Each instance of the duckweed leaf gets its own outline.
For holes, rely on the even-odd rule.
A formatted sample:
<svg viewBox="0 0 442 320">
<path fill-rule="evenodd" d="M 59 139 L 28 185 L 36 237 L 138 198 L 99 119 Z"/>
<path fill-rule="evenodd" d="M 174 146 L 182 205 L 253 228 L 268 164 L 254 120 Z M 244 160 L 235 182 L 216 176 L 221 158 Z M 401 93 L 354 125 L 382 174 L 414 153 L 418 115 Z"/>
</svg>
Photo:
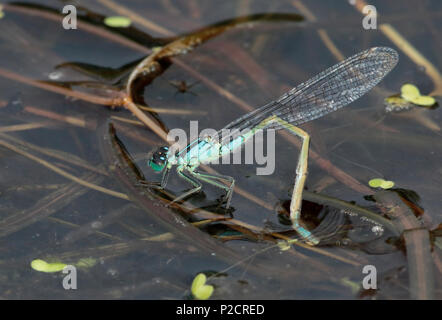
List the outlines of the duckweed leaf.
<svg viewBox="0 0 442 320">
<path fill-rule="evenodd" d="M 419 89 L 415 86 L 411 84 L 404 84 L 401 88 L 401 96 L 405 99 L 409 101 L 411 101 L 420 96 L 421 95 Z"/>
<path fill-rule="evenodd" d="M 381 178 L 374 178 L 376 179 L 371 179 L 368 184 L 369 184 L 370 187 L 375 188 L 389 189 L 393 187 L 395 185 L 393 181 L 387 181 Z"/>
<path fill-rule="evenodd" d="M 31 262 L 31 267 L 35 270 L 37 271 L 49 273 L 62 271 L 67 265 L 63 263 L 56 263 L 58 262 L 53 263 L 49 263 L 43 260 L 39 259 L 36 259 Z"/>
<path fill-rule="evenodd" d="M 380 186 L 383 189 L 389 189 L 393 187 L 394 186 L 394 182 L 392 181 L 383 181 Z"/>
<path fill-rule="evenodd" d="M 374 178 L 376 179 L 371 179 L 368 184 L 370 185 L 368 186 L 375 188 L 380 187 L 380 186 L 384 180 L 379 178 Z"/>
<path fill-rule="evenodd" d="M 191 292 L 194 297 L 199 300 L 205 300 L 209 299 L 212 294 L 215 288 L 211 285 L 206 285 L 206 282 L 207 278 L 204 273 L 199 273 L 194 279 L 191 288 Z"/>
<path fill-rule="evenodd" d="M 421 95 L 419 89 L 415 86 L 411 84 L 406 84 L 401 87 L 401 97 L 406 100 L 411 102 L 417 105 L 424 106 L 430 106 L 434 105 L 436 101 L 433 97 Z"/>
<path fill-rule="evenodd" d="M 132 22 L 129 18 L 122 16 L 109 16 L 104 19 L 104 24 L 110 27 L 119 28 L 125 28 L 130 26 Z"/>
<path fill-rule="evenodd" d="M 420 96 L 416 98 L 412 101 L 415 104 L 423 106 L 431 106 L 435 104 L 436 102 L 435 98 L 434 98 L 430 96 Z"/>
</svg>

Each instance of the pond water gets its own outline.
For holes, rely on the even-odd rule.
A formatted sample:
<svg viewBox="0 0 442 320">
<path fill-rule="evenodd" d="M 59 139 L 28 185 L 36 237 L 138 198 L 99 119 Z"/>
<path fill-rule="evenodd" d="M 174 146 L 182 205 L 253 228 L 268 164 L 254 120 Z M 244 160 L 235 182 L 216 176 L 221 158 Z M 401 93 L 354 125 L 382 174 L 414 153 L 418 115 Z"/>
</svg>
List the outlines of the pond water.
<svg viewBox="0 0 442 320">
<path fill-rule="evenodd" d="M 416 295 L 410 276 L 413 263 L 420 264 L 421 272 L 433 274 L 432 298 L 441 298 L 441 251 L 440 236 L 442 176 L 441 108 L 416 106 L 394 112 L 386 112 L 385 98 L 400 94 L 402 84 L 411 83 L 418 87 L 422 95 L 442 96 L 441 20 L 442 8 L 440 1 L 370 2 L 377 8 L 377 29 L 363 29 L 362 2 L 288 1 L 211 1 L 193 0 L 131 1 L 77 1 L 78 29 L 65 30 L 62 25 L 64 1 L 44 0 L 4 4 L 0 27 L 0 297 L 8 299 L 43 298 L 79 299 L 188 299 L 193 278 L 199 273 L 206 272 L 215 288 L 213 299 L 407 299 Z M 375 89 L 343 109 L 299 126 L 311 135 L 309 167 L 302 210 L 303 223 L 317 233 L 322 242 L 313 247 L 301 241 L 289 247 L 277 246 L 278 239 L 294 236 L 288 214 L 299 150 L 297 140 L 277 131 L 273 174 L 257 176 L 256 169 L 264 164 L 223 164 L 208 166 L 219 174 L 235 177 L 235 187 L 229 211 L 219 203 L 224 191 L 203 182 L 203 191 L 170 208 L 164 204 L 191 187 L 172 170 L 165 192 L 142 190 L 118 150 L 105 147 L 113 140 L 108 129 L 111 122 L 119 139 L 148 182 L 161 179 L 147 167 L 148 154 L 165 142 L 120 104 L 104 105 L 124 95 L 128 75 L 140 61 L 169 43 L 202 28 L 216 28 L 217 35 L 180 55 L 160 60 L 162 71 L 134 84 L 131 97 L 160 129 L 182 129 L 189 135 L 192 120 L 198 124 L 198 131 L 207 128 L 219 129 L 235 119 L 264 104 L 343 59 L 371 47 L 388 46 L 399 52 L 399 63 Z M 431 232 L 431 264 L 421 264 L 405 253 L 406 241 L 387 227 L 350 209 L 323 203 L 327 197 L 339 199 L 388 218 L 388 213 L 370 196 L 377 191 L 367 184 L 374 177 L 395 182 L 393 189 L 401 195 L 420 227 Z M 63 272 L 43 273 L 32 269 L 31 262 L 36 259 L 73 265 L 77 268 L 78 290 L 63 289 Z M 130 29 L 104 26 L 103 17 L 125 15 L 133 21 Z M 366 265 L 376 266 L 378 290 L 363 289 Z M 179 229 L 173 216 L 199 225 Z M 244 16 L 238 23 L 228 20 Z"/>
</svg>

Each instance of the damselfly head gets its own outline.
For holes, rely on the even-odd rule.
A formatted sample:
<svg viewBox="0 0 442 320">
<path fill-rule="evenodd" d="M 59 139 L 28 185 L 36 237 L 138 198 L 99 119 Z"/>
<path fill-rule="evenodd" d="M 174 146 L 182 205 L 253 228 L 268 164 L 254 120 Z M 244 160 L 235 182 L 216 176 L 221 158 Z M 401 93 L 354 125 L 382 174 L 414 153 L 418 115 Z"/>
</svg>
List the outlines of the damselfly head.
<svg viewBox="0 0 442 320">
<path fill-rule="evenodd" d="M 168 156 L 169 148 L 166 146 L 164 146 L 159 148 L 153 153 L 152 157 L 148 160 L 148 164 L 154 171 L 159 172 L 163 171 L 167 164 L 168 160 Z"/>
</svg>

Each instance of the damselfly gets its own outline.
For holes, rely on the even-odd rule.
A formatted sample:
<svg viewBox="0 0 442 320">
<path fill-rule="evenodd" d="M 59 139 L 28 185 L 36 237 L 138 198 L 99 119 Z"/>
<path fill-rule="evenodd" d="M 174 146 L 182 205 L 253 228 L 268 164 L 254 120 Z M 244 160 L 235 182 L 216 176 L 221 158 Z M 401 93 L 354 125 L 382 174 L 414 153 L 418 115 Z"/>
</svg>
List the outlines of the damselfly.
<svg viewBox="0 0 442 320">
<path fill-rule="evenodd" d="M 178 175 L 190 183 L 194 187 L 172 201 L 178 201 L 202 190 L 201 180 L 225 190 L 226 209 L 230 204 L 235 181 L 231 176 L 209 174 L 196 171 L 200 164 L 207 164 L 234 151 L 239 148 L 259 130 L 270 129 L 285 129 L 302 139 L 302 145 L 296 170 L 296 176 L 290 209 L 290 217 L 293 228 L 308 242 L 315 245 L 320 241 L 309 231 L 300 224 L 300 215 L 303 189 L 307 173 L 307 166 L 309 142 L 309 136 L 306 132 L 294 126 L 316 119 L 347 105 L 360 97 L 370 90 L 390 72 L 398 61 L 398 55 L 396 51 L 387 47 L 375 47 L 359 53 L 329 68 L 307 81 L 292 89 L 277 99 L 235 120 L 220 130 L 227 129 L 231 132 L 230 136 L 223 136 L 221 140 L 210 137 L 201 138 L 194 141 L 181 151 L 171 152 L 169 147 L 160 147 L 147 162 L 154 171 L 163 172 L 161 181 L 154 183 L 144 183 L 150 187 L 163 189 L 166 185 L 171 168 L 175 165 Z"/>
</svg>

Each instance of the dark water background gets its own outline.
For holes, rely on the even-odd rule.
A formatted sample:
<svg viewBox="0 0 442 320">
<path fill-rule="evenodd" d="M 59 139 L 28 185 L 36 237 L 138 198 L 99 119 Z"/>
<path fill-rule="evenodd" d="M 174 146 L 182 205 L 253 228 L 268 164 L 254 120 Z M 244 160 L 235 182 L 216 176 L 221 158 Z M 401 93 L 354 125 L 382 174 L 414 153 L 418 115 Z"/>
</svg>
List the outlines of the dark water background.
<svg viewBox="0 0 442 320">
<path fill-rule="evenodd" d="M 423 94 L 442 95 L 442 79 L 432 78 L 426 69 L 418 65 L 380 30 L 364 30 L 361 25 L 363 16 L 347 1 L 212 1 L 186 0 L 142 1 L 118 1 L 123 6 L 169 31 L 170 35 L 135 22 L 134 27 L 154 37 L 184 34 L 223 20 L 259 13 L 286 13 L 303 15 L 304 21 L 259 22 L 229 30 L 178 59 L 251 106 L 260 106 L 337 62 L 333 47 L 347 57 L 372 46 L 391 46 L 400 53 L 400 63 L 374 90 L 344 109 L 302 126 L 311 136 L 311 149 L 366 186 L 370 179 L 379 177 L 396 182 L 394 187 L 414 191 L 424 212 L 420 218 L 430 231 L 441 222 L 442 150 L 440 127 L 442 110 L 415 108 L 399 113 L 385 113 L 384 98 L 399 93 L 402 83 L 414 83 Z M 142 245 L 136 240 L 168 232 L 167 227 L 161 226 L 142 208 L 125 200 L 79 186 L 32 159 L 2 146 L 0 156 L 0 297 L 10 299 L 33 298 L 105 298 L 180 299 L 187 296 L 193 278 L 201 271 L 221 272 L 235 263 L 196 248 L 193 242 L 179 238 Z M 406 255 L 388 232 L 379 238 L 370 235 L 371 227 L 356 217 L 347 217 L 356 232 L 314 249 L 300 247 L 282 252 L 273 242 L 254 238 L 227 241 L 221 244 L 237 252 L 243 258 L 262 252 L 213 279 L 216 288 L 214 297 L 224 299 L 301 299 L 316 298 L 347 299 L 370 297 L 393 299 L 409 297 Z M 100 174 L 62 160 L 77 157 L 94 168 L 108 172 L 108 163 L 99 148 L 104 123 L 113 117 L 135 118 L 127 111 L 70 98 L 13 79 L 3 74 L 0 78 L 0 132 L 41 148 L 36 150 L 19 143 L 20 148 L 76 176 L 112 190 L 125 193 L 114 176 Z M 5 9 L 5 15 L 0 21 L 0 68 L 30 79 L 48 80 L 57 65 L 66 62 L 80 62 L 100 67 L 117 68 L 144 57 L 144 53 L 85 30 L 64 30 L 59 22 L 39 15 Z M 158 118 L 165 127 L 189 129 L 189 121 L 197 119 L 199 128 L 218 129 L 247 112 L 201 80 L 187 92 L 181 93 L 169 82 L 182 81 L 191 84 L 199 80 L 179 66 L 173 64 L 140 92 L 145 103 L 153 108 L 170 109 L 171 113 L 159 113 Z M 267 204 L 267 208 L 236 193 L 233 197 L 234 218 L 256 227 L 275 231 L 288 230 L 276 213 L 290 201 L 298 149 L 277 133 L 275 174 L 256 177 L 254 165 L 213 166 L 220 173 L 235 177 L 236 185 Z M 441 68 L 441 2 L 435 1 L 371 1 L 378 11 L 378 25 L 390 24 L 437 69 Z M 333 178 L 311 160 L 306 189 L 371 208 L 375 207 L 364 194 Z M 90 258 L 96 264 L 78 270 L 78 290 L 65 291 L 62 286 L 63 273 L 40 273 L 29 268 L 32 260 L 47 257 L 75 264 L 80 258 Z M 147 153 L 162 143 L 148 128 L 122 122 L 121 139 L 142 168 Z M 378 293 L 360 291 L 363 265 L 376 265 L 379 281 Z M 213 207 L 223 192 L 205 184 L 203 194 L 188 200 L 195 206 Z M 103 1 L 78 1 L 72 3 L 103 15 L 119 15 Z M 96 233 L 81 235 L 68 242 L 66 236 L 105 217 L 110 221 Z M 187 188 L 187 184 L 172 174 L 167 188 L 176 193 Z M 61 10 L 65 1 L 22 1 Z M 65 70 L 64 80 L 88 80 L 96 78 Z M 2 131 L 3 127 L 38 123 L 42 126 L 9 132 Z M 440 264 L 435 264 L 436 297 L 440 297 Z M 269 267 L 268 271 L 259 272 L 250 267 L 259 262 Z M 306 203 L 303 211 L 306 216 L 319 214 Z M 40 153 L 42 149 L 51 150 L 61 156 L 56 158 Z M 70 125 L 66 117 L 84 121 L 85 125 Z M 147 179 L 159 179 L 143 166 Z M 323 208 L 320 218 L 333 213 L 331 208 Z M 9 224 L 7 220 L 19 215 L 27 217 Z M 48 116 L 45 111 L 63 117 L 61 121 Z M 435 245 L 434 258 L 439 261 L 440 249 Z M 67 186 L 68 195 L 55 193 Z M 219 225 L 204 231 L 215 234 Z M 19 142 L 0 137 L 14 146 Z M 128 132 L 142 138 L 132 139 Z M 174 110 L 189 112 L 177 114 Z"/>
</svg>

